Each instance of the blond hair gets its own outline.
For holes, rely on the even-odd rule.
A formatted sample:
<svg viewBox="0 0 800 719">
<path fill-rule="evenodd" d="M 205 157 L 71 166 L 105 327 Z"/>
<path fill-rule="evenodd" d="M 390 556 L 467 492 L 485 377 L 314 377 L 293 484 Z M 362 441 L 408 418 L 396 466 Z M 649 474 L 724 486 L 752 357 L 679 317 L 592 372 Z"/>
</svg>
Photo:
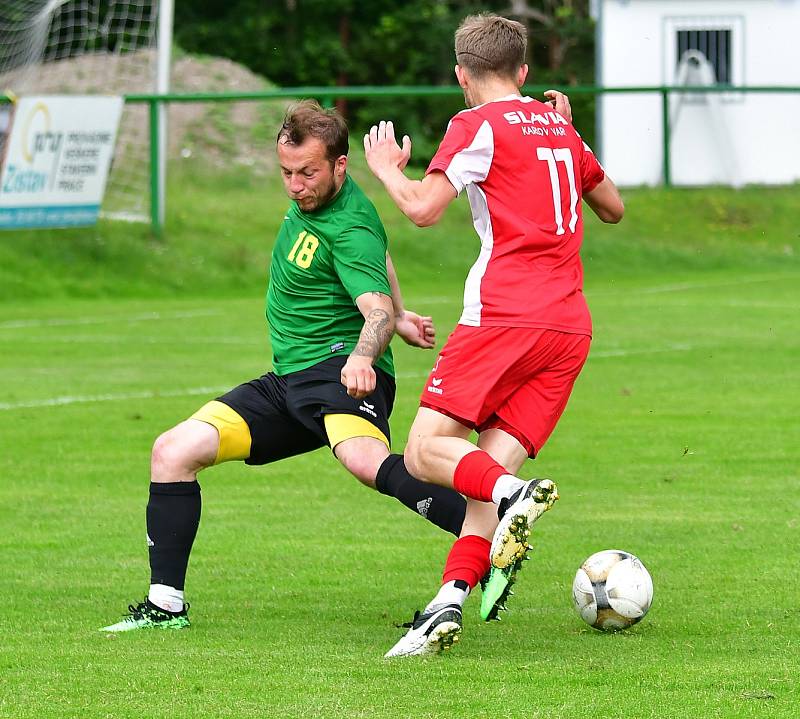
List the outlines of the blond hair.
<svg viewBox="0 0 800 719">
<path fill-rule="evenodd" d="M 455 32 L 455 51 L 457 63 L 473 75 L 479 77 L 491 74 L 507 77 L 515 77 L 517 71 L 525 62 L 527 35 L 526 29 L 521 23 L 493 14 L 478 14 L 465 17 Z"/>
</svg>

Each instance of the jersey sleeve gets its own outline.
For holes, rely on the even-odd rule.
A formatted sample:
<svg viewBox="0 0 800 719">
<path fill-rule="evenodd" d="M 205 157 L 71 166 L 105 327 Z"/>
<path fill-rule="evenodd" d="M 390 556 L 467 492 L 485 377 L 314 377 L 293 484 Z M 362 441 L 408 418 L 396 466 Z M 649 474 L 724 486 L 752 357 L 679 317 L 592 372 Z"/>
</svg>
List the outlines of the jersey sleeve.
<svg viewBox="0 0 800 719">
<path fill-rule="evenodd" d="M 596 188 L 605 177 L 605 171 L 587 144 L 579 137 L 579 141 L 581 144 L 580 167 L 581 183 L 582 193 L 587 193 Z"/>
<path fill-rule="evenodd" d="M 465 113 L 453 117 L 442 141 L 426 171 L 426 175 L 434 171 L 443 171 L 459 195 L 469 183 L 483 182 L 488 175 L 494 150 L 494 138 L 490 123 L 485 120 L 481 122 L 479 117 L 473 114 Z"/>
<path fill-rule="evenodd" d="M 391 296 L 391 289 L 388 278 L 386 263 L 387 241 L 385 235 L 368 226 L 354 226 L 341 233 L 333 244 L 333 260 L 336 273 L 353 301 L 360 295 L 370 292 L 378 292 Z"/>
</svg>

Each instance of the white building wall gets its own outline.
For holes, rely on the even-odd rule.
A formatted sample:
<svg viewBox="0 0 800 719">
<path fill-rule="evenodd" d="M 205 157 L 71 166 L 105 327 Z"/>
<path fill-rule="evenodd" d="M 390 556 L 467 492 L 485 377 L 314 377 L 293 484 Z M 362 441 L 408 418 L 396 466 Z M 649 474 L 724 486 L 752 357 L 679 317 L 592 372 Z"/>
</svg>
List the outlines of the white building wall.
<svg viewBox="0 0 800 719">
<path fill-rule="evenodd" d="M 800 86 L 800 0 L 600 0 L 599 39 L 601 43 L 599 84 L 607 87 L 672 85 L 676 82 L 676 30 L 693 27 L 732 28 L 732 81 L 734 85 L 777 85 Z M 671 96 L 671 179 L 676 185 L 786 183 L 800 181 L 800 94 L 727 93 L 692 96 Z M 662 103 L 660 93 L 604 95 L 600 100 L 600 156 L 611 177 L 620 185 L 659 184 L 663 177 Z"/>
</svg>

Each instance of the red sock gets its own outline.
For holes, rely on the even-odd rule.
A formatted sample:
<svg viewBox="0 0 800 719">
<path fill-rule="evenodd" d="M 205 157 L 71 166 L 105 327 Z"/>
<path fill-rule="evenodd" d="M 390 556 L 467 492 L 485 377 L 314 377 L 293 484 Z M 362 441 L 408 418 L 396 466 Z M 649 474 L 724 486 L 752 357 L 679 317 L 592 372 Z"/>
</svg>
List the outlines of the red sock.
<svg viewBox="0 0 800 719">
<path fill-rule="evenodd" d="M 489 571 L 491 542 L 483 537 L 472 535 L 468 535 L 458 539 L 453 545 L 447 558 L 443 575 L 443 583 L 455 580 L 465 581 L 471 589 L 475 587 L 484 575 Z"/>
<path fill-rule="evenodd" d="M 454 489 L 467 497 L 481 501 L 492 502 L 492 491 L 499 477 L 509 473 L 506 469 L 493 460 L 490 455 L 480 449 L 469 453 L 462 458 L 455 469 L 453 481 Z"/>
</svg>

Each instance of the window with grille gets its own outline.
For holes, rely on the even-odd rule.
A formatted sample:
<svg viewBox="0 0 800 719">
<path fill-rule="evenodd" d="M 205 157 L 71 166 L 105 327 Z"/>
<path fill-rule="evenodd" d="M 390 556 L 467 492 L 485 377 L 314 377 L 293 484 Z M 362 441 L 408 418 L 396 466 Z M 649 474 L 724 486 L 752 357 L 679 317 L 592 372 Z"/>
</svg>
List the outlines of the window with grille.
<svg viewBox="0 0 800 719">
<path fill-rule="evenodd" d="M 707 28 L 703 29 L 681 29 L 676 31 L 676 58 L 678 65 L 686 52 L 692 50 L 701 52 L 709 61 L 714 70 L 717 84 L 724 85 L 732 84 L 732 31 L 728 29 L 720 29 Z"/>
</svg>

